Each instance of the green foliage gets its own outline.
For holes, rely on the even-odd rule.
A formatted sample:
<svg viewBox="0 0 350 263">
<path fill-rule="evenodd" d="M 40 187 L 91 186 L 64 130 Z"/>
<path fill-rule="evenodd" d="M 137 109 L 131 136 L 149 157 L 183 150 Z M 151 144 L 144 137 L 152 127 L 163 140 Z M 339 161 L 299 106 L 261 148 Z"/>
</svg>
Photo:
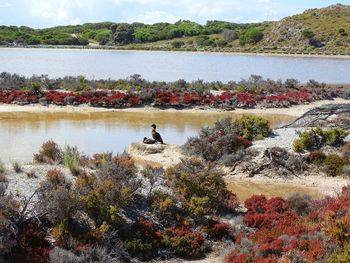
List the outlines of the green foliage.
<svg viewBox="0 0 350 263">
<path fill-rule="evenodd" d="M 72 147 L 68 145 L 67 145 L 64 150 L 63 153 L 63 161 L 64 165 L 70 169 L 70 171 L 74 171 L 80 164 L 80 154 L 77 148 L 78 147 Z"/>
<path fill-rule="evenodd" d="M 242 33 L 239 39 L 239 41 L 241 45 L 250 44 L 255 44 L 260 41 L 261 41 L 264 35 L 262 29 L 254 27 L 248 29 L 243 33 Z"/>
<path fill-rule="evenodd" d="M 346 34 L 346 30 L 343 28 L 339 28 L 338 31 L 341 35 L 345 35 Z"/>
<path fill-rule="evenodd" d="M 328 263 L 346 263 L 350 262 L 350 245 L 346 245 L 343 250 L 339 250 L 335 252 L 332 256 L 327 262 Z"/>
<path fill-rule="evenodd" d="M 327 174 L 333 177 L 341 175 L 343 171 L 344 166 L 349 164 L 349 160 L 348 159 L 335 154 L 330 154 L 325 158 L 324 163 L 328 168 Z"/>
<path fill-rule="evenodd" d="M 314 37 L 315 35 L 315 33 L 309 29 L 304 29 L 302 32 L 302 36 L 305 38 L 309 39 Z"/>
<path fill-rule="evenodd" d="M 344 129 L 340 128 L 336 128 L 327 130 L 323 130 L 320 128 L 315 128 L 309 131 L 306 131 L 299 135 L 299 138 L 293 142 L 293 150 L 297 152 L 302 152 L 306 150 L 310 151 L 312 150 L 319 149 L 325 145 L 337 146 L 343 143 L 344 140 L 348 133 Z"/>
<path fill-rule="evenodd" d="M 188 210 L 195 218 L 195 219 L 202 220 L 204 215 L 212 214 L 216 212 L 220 206 L 221 201 L 226 189 L 226 186 L 222 176 L 222 172 L 196 158 L 191 158 L 184 160 L 177 165 L 167 170 L 167 176 L 171 187 L 177 194 L 180 199 L 186 206 Z"/>
<path fill-rule="evenodd" d="M 262 117 L 251 115 L 245 115 L 242 117 L 234 121 L 234 125 L 236 125 L 242 132 L 242 136 L 246 139 L 250 141 L 252 141 L 258 139 L 262 139 L 269 136 L 271 133 L 270 125 L 268 120 Z"/>
<path fill-rule="evenodd" d="M 14 161 L 12 164 L 12 166 L 14 170 L 16 173 L 20 173 L 22 172 L 22 168 L 19 162 L 18 161 Z M 0 172 L 1 174 L 1 170 Z"/>
<path fill-rule="evenodd" d="M 0 183 L 2 182 L 6 182 L 5 172 L 6 170 L 4 163 L 0 160 Z"/>
</svg>

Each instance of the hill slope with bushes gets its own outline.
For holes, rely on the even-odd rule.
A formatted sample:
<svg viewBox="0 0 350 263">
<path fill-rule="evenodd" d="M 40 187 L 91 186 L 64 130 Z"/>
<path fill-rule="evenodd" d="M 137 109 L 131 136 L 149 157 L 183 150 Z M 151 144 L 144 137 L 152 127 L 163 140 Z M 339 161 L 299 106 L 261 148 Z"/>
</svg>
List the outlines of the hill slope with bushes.
<svg viewBox="0 0 350 263">
<path fill-rule="evenodd" d="M 38 46 L 42 45 L 85 46 L 96 48 L 136 49 L 153 50 L 213 51 L 273 52 L 282 53 L 313 53 L 350 54 L 350 6 L 338 4 L 324 8 L 307 10 L 301 14 L 291 16 L 275 22 L 248 23 L 243 24 L 220 21 L 209 21 L 204 25 L 187 20 L 180 20 L 174 24 L 168 23 L 158 23 L 150 25 L 141 23 L 115 23 L 111 22 L 87 23 L 81 25 L 61 26 L 43 29 L 35 29 L 24 26 L 19 27 L 13 26 L 0 26 L 0 46 Z"/>
</svg>

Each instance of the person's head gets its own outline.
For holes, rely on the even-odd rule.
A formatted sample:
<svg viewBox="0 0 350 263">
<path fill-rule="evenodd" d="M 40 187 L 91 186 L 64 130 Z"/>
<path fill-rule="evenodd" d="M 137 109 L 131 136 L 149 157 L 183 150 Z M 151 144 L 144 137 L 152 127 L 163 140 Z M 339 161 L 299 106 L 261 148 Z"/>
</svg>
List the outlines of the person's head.
<svg viewBox="0 0 350 263">
<path fill-rule="evenodd" d="M 150 126 L 154 129 L 156 129 L 156 125 L 154 124 L 153 124 Z"/>
</svg>

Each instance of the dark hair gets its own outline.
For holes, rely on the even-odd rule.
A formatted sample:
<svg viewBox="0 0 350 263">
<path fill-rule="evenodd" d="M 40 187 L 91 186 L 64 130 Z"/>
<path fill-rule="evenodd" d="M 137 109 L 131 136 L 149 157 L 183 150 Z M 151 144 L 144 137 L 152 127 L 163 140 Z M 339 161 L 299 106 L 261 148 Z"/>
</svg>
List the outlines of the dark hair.
<svg viewBox="0 0 350 263">
<path fill-rule="evenodd" d="M 152 124 L 151 127 L 156 128 L 156 125 L 154 124 Z"/>
</svg>

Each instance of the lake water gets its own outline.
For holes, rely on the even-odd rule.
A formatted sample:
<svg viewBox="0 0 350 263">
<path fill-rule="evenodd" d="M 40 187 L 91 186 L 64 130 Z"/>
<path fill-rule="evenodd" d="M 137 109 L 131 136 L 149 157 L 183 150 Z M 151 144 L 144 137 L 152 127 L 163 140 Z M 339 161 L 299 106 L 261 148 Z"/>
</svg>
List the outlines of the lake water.
<svg viewBox="0 0 350 263">
<path fill-rule="evenodd" d="M 172 52 L 155 52 L 87 50 L 21 49 L 2 49 L 0 51 L 0 72 L 7 72 L 16 73 L 27 76 L 46 74 L 52 77 L 62 77 L 68 75 L 76 76 L 83 75 L 89 78 L 109 78 L 114 79 L 125 78 L 134 74 L 140 74 L 148 80 L 154 80 L 173 81 L 178 79 L 193 80 L 202 79 L 206 81 L 221 81 L 226 82 L 232 80 L 236 81 L 254 74 L 260 75 L 266 78 L 277 79 L 295 78 L 304 83 L 311 79 L 330 83 L 341 84 L 350 83 L 350 59 L 338 58 L 325 58 L 262 56 L 219 54 Z"/>
<path fill-rule="evenodd" d="M 52 139 L 62 147 L 67 144 L 78 146 L 79 150 L 90 155 L 96 153 L 109 151 L 115 153 L 121 152 L 133 142 L 140 141 L 145 137 L 151 137 L 151 124 L 156 123 L 159 131 L 166 143 L 175 144 L 181 144 L 185 143 L 188 137 L 196 135 L 200 127 L 213 124 L 216 121 L 225 117 L 239 117 L 240 115 L 231 112 L 215 113 L 155 112 L 150 113 L 120 112 L 70 113 L 42 113 L 12 112 L 7 113 L 0 113 L 0 159 L 5 162 L 17 160 L 23 162 L 28 162 L 32 161 L 33 153 L 37 152 L 42 143 L 47 140 Z M 290 122 L 295 118 L 284 115 L 265 115 L 270 121 L 273 127 Z"/>
</svg>

